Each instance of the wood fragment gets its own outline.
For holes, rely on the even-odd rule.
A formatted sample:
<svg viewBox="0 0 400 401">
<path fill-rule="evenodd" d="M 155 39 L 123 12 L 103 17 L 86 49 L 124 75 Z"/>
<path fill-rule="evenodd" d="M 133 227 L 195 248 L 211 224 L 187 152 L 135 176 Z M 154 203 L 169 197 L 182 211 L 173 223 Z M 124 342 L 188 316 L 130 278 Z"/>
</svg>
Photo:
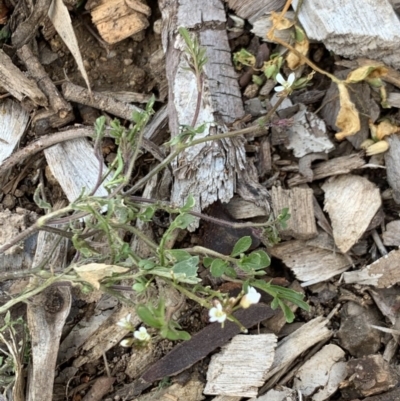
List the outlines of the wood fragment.
<svg viewBox="0 0 400 401">
<path fill-rule="evenodd" d="M 322 187 L 325 193 L 325 205 L 324 210 L 328 211 L 332 224 L 333 234 L 335 242 L 339 249 L 344 253 L 348 252 L 351 248 L 361 237 L 368 227 L 371 221 L 381 206 L 382 203 L 379 189 L 374 184 L 363 177 L 348 174 L 337 177 L 333 177 L 324 183 Z M 368 198 L 368 202 L 364 201 Z"/>
<path fill-rule="evenodd" d="M 313 246 L 307 246 L 306 241 L 297 240 L 284 242 L 273 247 L 269 250 L 271 255 L 282 260 L 284 264 L 292 270 L 298 280 L 303 281 L 302 286 L 306 286 L 327 280 L 345 271 L 351 266 L 351 262 L 342 254 Z"/>
<path fill-rule="evenodd" d="M 275 216 L 277 216 L 281 213 L 283 209 L 288 208 L 290 214 L 290 218 L 287 223 L 287 227 L 280 230 L 280 234 L 284 237 L 292 237 L 304 240 L 312 238 L 317 235 L 317 231 L 314 214 L 313 199 L 313 191 L 308 188 L 294 188 L 289 190 L 285 190 L 280 187 L 273 187 L 271 192 L 272 200 L 272 206 Z"/>
<path fill-rule="evenodd" d="M 297 397 L 298 393 L 292 389 L 282 386 L 277 386 L 276 390 L 275 388 L 270 390 L 265 394 L 256 398 L 251 399 L 251 401 L 297 401 L 298 399 Z"/>
<path fill-rule="evenodd" d="M 390 146 L 389 149 L 385 154 L 385 161 L 387 176 L 387 180 L 389 184 L 393 191 L 393 198 L 397 204 L 400 204 L 400 141 L 400 135 L 395 134 L 385 137 Z"/>
<path fill-rule="evenodd" d="M 4 51 L 0 49 L 0 83 L 2 87 L 18 100 L 22 101 L 25 97 L 29 97 L 35 104 L 46 107 L 49 104 L 46 97 L 34 81 L 28 78 L 12 63 L 11 59 Z"/>
<path fill-rule="evenodd" d="M 299 12 L 299 19 L 309 39 L 323 42 L 327 49 L 347 58 L 368 57 L 383 61 L 397 68 L 400 66 L 398 43 L 400 39 L 400 22 L 389 1 L 385 0 L 378 0 L 371 3 L 366 1 L 362 7 L 350 0 L 339 0 L 327 3 L 322 0 L 313 0 L 302 3 Z M 300 0 L 293 0 L 292 6 L 296 8 L 300 5 Z M 332 10 L 335 10 L 335 18 L 332 18 Z"/>
<path fill-rule="evenodd" d="M 92 91 L 91 93 L 86 89 L 69 82 L 65 82 L 62 86 L 63 95 L 67 100 L 96 108 L 107 112 L 121 118 L 132 121 L 133 112 L 139 112 L 143 110 L 136 106 L 115 100 L 113 97 L 107 96 L 101 93 Z"/>
<path fill-rule="evenodd" d="M 386 231 L 383 232 L 382 237 L 384 245 L 389 246 L 400 246 L 400 220 L 396 220 L 391 222 L 386 225 Z"/>
<path fill-rule="evenodd" d="M 397 265 L 400 263 L 400 250 L 394 250 L 387 255 L 380 258 L 375 262 L 360 270 L 344 273 L 344 281 L 348 284 L 356 283 L 362 285 L 371 285 L 378 288 L 388 288 L 396 284 L 400 281 L 400 273 Z"/>
<path fill-rule="evenodd" d="M 72 202 L 78 198 L 84 188 L 86 194 L 89 194 L 95 187 L 98 182 L 100 164 L 95 155 L 94 150 L 87 140 L 82 138 L 58 144 L 49 148 L 44 151 L 47 162 L 52 173 L 59 183 L 66 195 L 69 201 Z M 108 193 L 102 184 L 95 191 L 95 196 L 107 196 Z M 104 175 L 107 171 L 107 167 L 103 164 L 102 170 Z"/>
<path fill-rule="evenodd" d="M 258 389 L 264 383 L 264 379 L 274 359 L 274 350 L 276 346 L 277 337 L 273 334 L 250 335 L 236 335 L 229 344 L 223 347 L 220 352 L 212 357 L 208 368 L 207 377 L 207 382 L 203 393 L 209 395 L 213 394 L 249 397 L 253 397 L 257 395 Z"/>
<path fill-rule="evenodd" d="M 29 113 L 25 110 L 16 102 L 10 99 L 6 99 L 0 103 L 0 165 L 2 165 L 5 159 L 9 157 L 21 139 L 27 127 L 29 119 Z"/>
<path fill-rule="evenodd" d="M 193 9 L 193 2 L 189 0 L 174 2 L 162 0 L 159 5 L 163 16 L 163 46 L 166 53 L 166 68 L 169 85 L 169 100 L 168 107 L 170 131 L 173 137 L 179 134 L 179 127 L 183 125 L 192 125 L 194 116 L 198 115 L 194 125 L 198 126 L 206 122 L 204 133 L 198 135 L 199 138 L 226 131 L 225 125 L 243 117 L 244 111 L 236 75 L 232 65 L 227 35 L 225 28 L 226 16 L 221 0 L 201 0 Z M 183 204 L 190 192 L 195 198 L 197 211 L 201 210 L 219 199 L 223 202 L 227 202 L 233 197 L 236 174 L 245 169 L 245 154 L 243 142 L 240 137 L 211 143 L 203 143 L 187 149 L 178 156 L 172 164 L 175 178 L 172 191 L 171 200 L 177 204 Z M 177 32 L 179 27 L 185 27 L 193 31 L 193 35 L 197 37 L 201 47 L 205 48 L 208 61 L 204 68 L 204 80 L 199 112 L 196 111 L 198 94 L 195 74 L 187 69 L 187 56 L 184 50 L 185 46 L 183 39 Z"/>
<path fill-rule="evenodd" d="M 17 53 L 20 59 L 26 66 L 30 74 L 37 82 L 39 87 L 48 97 L 50 107 L 56 112 L 61 119 L 65 119 L 72 111 L 72 106 L 62 98 L 56 87 L 37 58 L 32 52 L 28 46 L 25 45 L 17 51 Z"/>
<path fill-rule="evenodd" d="M 339 347 L 333 344 L 328 344 L 304 363 L 296 373 L 293 385 L 294 389 L 300 390 L 303 396 L 309 396 L 314 401 L 323 401 L 329 399 L 330 396 L 337 391 L 341 382 L 345 379 L 347 375 L 345 357 L 345 352 Z"/>
<path fill-rule="evenodd" d="M 36 34 L 40 24 L 46 17 L 52 0 L 38 0 L 32 8 L 31 13 L 27 19 L 18 25 L 16 29 L 13 33 L 11 37 L 12 43 L 14 47 L 19 48 L 30 41 Z"/>
<path fill-rule="evenodd" d="M 244 19 L 248 19 L 251 24 L 252 22 L 260 16 L 266 13 L 273 11 L 280 11 L 285 3 L 285 0 L 249 0 L 245 1 L 241 0 L 224 0 L 228 2 L 228 6 L 235 11 L 238 16 Z"/>
<path fill-rule="evenodd" d="M 313 171 L 313 181 L 336 175 L 347 174 L 354 170 L 362 167 L 366 164 L 364 159 L 362 158 L 361 154 L 351 154 L 353 155 L 339 157 L 329 160 L 325 162 L 318 163 L 314 166 Z M 306 183 L 308 178 L 298 175 L 288 180 L 289 188 L 297 185 Z"/>
<path fill-rule="evenodd" d="M 254 203 L 245 200 L 238 196 L 234 196 L 226 206 L 227 211 L 228 211 L 232 218 L 237 219 L 235 220 L 249 219 L 262 216 L 266 218 L 267 214 L 264 208 L 256 206 Z"/>
<path fill-rule="evenodd" d="M 111 386 L 112 386 L 116 379 L 112 377 L 102 376 L 103 377 L 98 377 L 93 385 L 87 393 L 82 399 L 82 401 L 100 401 L 104 399 L 103 397 L 109 392 Z"/>
<path fill-rule="evenodd" d="M 308 349 L 318 343 L 329 339 L 333 333 L 325 326 L 328 324 L 328 320 L 321 316 L 313 319 L 279 342 L 275 352 L 275 358 L 270 370 L 267 375 L 267 383 L 263 386 L 263 390 L 270 389 L 274 383 L 287 371 L 290 366 L 296 359 L 299 356 Z"/>
<path fill-rule="evenodd" d="M 188 368 L 198 361 L 202 359 L 215 349 L 225 344 L 234 336 L 240 333 L 240 327 L 235 323 L 227 321 L 223 329 L 219 323 L 214 323 L 207 326 L 202 330 L 194 335 L 190 340 L 178 345 L 168 354 L 157 362 L 148 370 L 142 375 L 142 379 L 148 382 L 153 382 L 167 376 L 173 376 Z M 268 305 L 261 304 L 256 304 L 245 310 L 239 310 L 233 314 L 243 325 L 244 327 L 248 328 L 272 316 L 274 313 Z"/>
<path fill-rule="evenodd" d="M 151 14 L 151 9 L 146 5 L 144 1 L 138 0 L 101 0 L 99 1 L 89 1 L 85 8 L 90 11 L 93 23 L 98 30 L 102 38 L 109 44 L 115 44 L 145 29 L 149 26 L 148 18 Z"/>
</svg>

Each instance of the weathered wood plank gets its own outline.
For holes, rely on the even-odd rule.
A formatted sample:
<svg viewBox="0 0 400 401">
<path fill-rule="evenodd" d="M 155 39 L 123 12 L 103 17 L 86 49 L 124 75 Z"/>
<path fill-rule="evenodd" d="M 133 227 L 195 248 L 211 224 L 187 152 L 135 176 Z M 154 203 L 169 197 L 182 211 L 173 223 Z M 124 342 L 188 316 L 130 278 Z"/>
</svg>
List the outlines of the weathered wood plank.
<svg viewBox="0 0 400 401">
<path fill-rule="evenodd" d="M 389 1 L 387 0 L 363 1 L 361 6 L 359 2 L 351 0 L 334 0 L 327 2 L 323 0 L 307 0 L 302 3 L 299 14 L 299 19 L 307 34 L 310 39 L 323 42 L 327 49 L 337 54 L 351 59 L 359 57 L 369 57 L 381 61 L 398 68 L 400 64 L 400 50 L 398 45 L 400 38 L 400 22 Z M 297 8 L 300 0 L 293 0 L 293 7 Z"/>
<path fill-rule="evenodd" d="M 81 193 L 84 187 L 87 194 L 93 189 L 97 182 L 99 169 L 99 162 L 94 153 L 94 149 L 86 139 L 78 139 L 54 145 L 44 151 L 47 162 L 52 173 L 59 183 L 70 202 L 76 200 Z M 101 185 L 94 194 L 97 196 L 106 196 L 108 193 L 105 188 Z M 103 172 L 107 171 L 106 167 L 103 163 Z"/>
<path fill-rule="evenodd" d="M 166 53 L 166 68 L 169 85 L 169 101 L 168 106 L 169 124 L 172 137 L 179 135 L 179 126 L 192 124 L 196 109 L 198 93 L 195 75 L 186 69 L 188 65 L 184 51 L 185 45 L 177 30 L 180 26 L 191 30 L 198 38 L 201 46 L 205 47 L 208 60 L 204 68 L 203 91 L 198 117 L 195 126 L 206 123 L 205 131 L 197 136 L 198 138 L 226 131 L 225 125 L 243 116 L 244 112 L 236 74 L 232 66 L 229 46 L 225 28 L 226 16 L 221 0 L 204 0 L 197 2 L 195 8 L 190 0 L 175 2 L 160 0 L 159 3 L 163 19 L 163 46 Z M 187 149 L 177 157 L 173 164 L 175 179 L 172 190 L 171 200 L 175 203 L 182 204 L 190 193 L 197 201 L 197 210 L 203 209 L 217 200 L 228 202 L 233 195 L 235 187 L 235 174 L 245 169 L 245 155 L 243 143 L 239 138 L 211 143 L 204 143 Z"/>
</svg>

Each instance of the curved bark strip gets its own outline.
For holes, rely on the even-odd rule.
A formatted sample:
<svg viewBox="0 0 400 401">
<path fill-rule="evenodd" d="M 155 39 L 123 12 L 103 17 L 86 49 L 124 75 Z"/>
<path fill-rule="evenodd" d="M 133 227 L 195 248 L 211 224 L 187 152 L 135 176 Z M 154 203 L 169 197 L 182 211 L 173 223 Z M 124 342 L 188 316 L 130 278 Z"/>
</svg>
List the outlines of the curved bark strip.
<svg viewBox="0 0 400 401">
<path fill-rule="evenodd" d="M 166 66 L 169 85 L 169 97 L 168 110 L 171 135 L 176 136 L 179 132 L 179 126 L 190 125 L 195 114 L 198 93 L 194 74 L 186 69 L 187 65 L 184 42 L 178 33 L 178 27 L 185 27 L 198 37 L 201 46 L 205 48 L 208 60 L 204 70 L 204 82 L 202 100 L 196 126 L 207 123 L 205 131 L 197 137 L 207 136 L 227 131 L 226 124 L 244 116 L 244 110 L 235 72 L 231 62 L 231 55 L 225 28 L 226 16 L 221 0 L 200 0 L 196 2 L 189 0 L 172 1 L 168 0 L 160 0 L 159 3 L 163 18 L 163 45 L 166 56 Z M 235 189 L 236 173 L 245 169 L 245 155 L 243 139 L 236 139 L 205 143 L 189 148 L 173 162 L 174 180 L 171 199 L 175 204 L 183 204 L 189 193 L 195 197 L 197 210 L 203 209 L 217 200 L 228 202 L 234 194 Z"/>
</svg>

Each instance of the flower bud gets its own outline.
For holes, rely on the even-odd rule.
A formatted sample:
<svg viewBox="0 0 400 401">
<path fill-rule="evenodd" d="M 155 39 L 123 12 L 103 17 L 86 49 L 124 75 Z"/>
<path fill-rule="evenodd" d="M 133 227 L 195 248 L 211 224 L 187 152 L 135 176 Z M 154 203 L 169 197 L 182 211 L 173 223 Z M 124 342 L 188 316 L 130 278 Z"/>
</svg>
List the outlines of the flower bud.
<svg viewBox="0 0 400 401">
<path fill-rule="evenodd" d="M 367 156 L 370 156 L 382 153 L 388 150 L 389 148 L 389 143 L 386 141 L 382 140 L 375 143 L 367 148 L 366 153 Z"/>
</svg>

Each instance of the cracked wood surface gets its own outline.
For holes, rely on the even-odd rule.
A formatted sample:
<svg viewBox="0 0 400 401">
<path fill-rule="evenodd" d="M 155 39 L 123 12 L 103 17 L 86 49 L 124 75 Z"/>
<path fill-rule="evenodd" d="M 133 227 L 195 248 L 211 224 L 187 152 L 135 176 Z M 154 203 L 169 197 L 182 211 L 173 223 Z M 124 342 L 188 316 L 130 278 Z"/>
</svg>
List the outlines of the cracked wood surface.
<svg viewBox="0 0 400 401">
<path fill-rule="evenodd" d="M 206 123 L 205 131 L 195 137 L 199 138 L 227 131 L 226 125 L 243 116 L 244 112 L 236 74 L 231 63 L 231 55 L 225 28 L 226 17 L 222 2 L 218 0 L 201 0 L 194 8 L 191 0 L 176 1 L 160 0 L 159 3 L 163 19 L 163 45 L 166 56 L 166 67 L 169 84 L 169 102 L 168 106 L 169 122 L 172 137 L 178 135 L 180 125 L 191 125 L 196 108 L 197 96 L 196 78 L 192 72 L 185 69 L 187 65 L 184 41 L 177 32 L 178 27 L 186 27 L 192 34 L 197 36 L 201 46 L 205 48 L 208 60 L 204 68 L 204 80 L 202 100 L 196 126 Z M 236 138 L 196 145 L 183 151 L 172 164 L 175 179 L 172 190 L 171 201 L 182 205 L 189 194 L 195 196 L 197 210 L 203 209 L 217 200 L 228 202 L 234 194 L 236 183 L 236 171 L 245 170 L 245 153 L 242 139 Z"/>
</svg>

